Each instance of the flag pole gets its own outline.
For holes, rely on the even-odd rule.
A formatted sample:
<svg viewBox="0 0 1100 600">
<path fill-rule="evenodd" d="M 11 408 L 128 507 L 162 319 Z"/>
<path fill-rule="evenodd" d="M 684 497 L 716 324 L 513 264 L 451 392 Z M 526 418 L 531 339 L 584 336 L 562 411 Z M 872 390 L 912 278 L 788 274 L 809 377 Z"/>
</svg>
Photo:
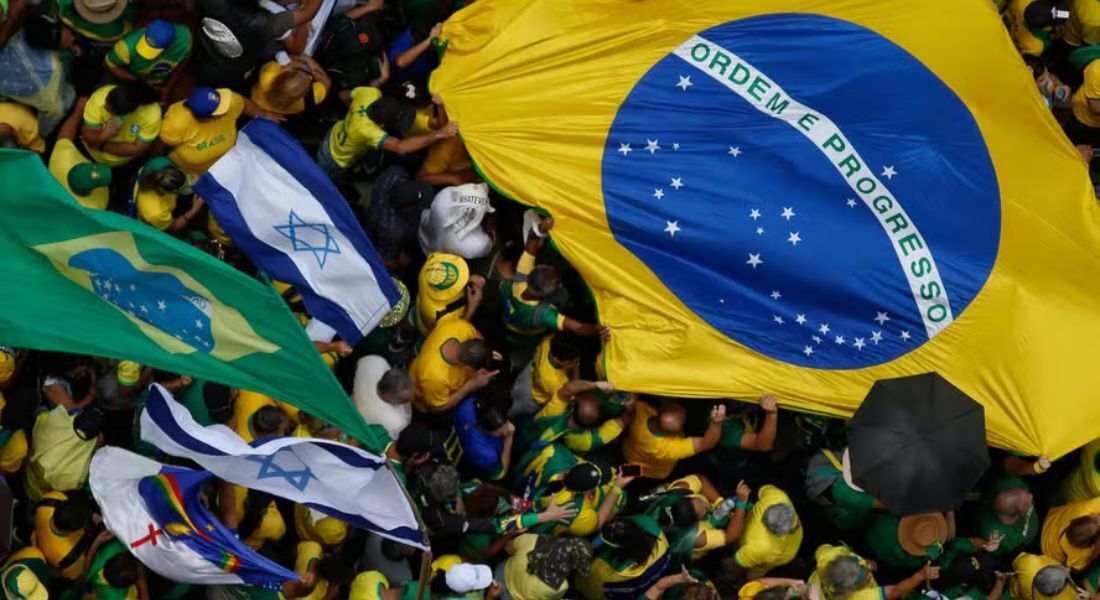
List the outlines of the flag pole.
<svg viewBox="0 0 1100 600">
<path fill-rule="evenodd" d="M 418 507 L 405 485 L 403 478 L 399 477 L 389 460 L 385 459 L 385 466 L 394 477 L 412 509 L 415 518 L 418 524 L 428 549 L 421 550 L 421 563 L 418 576 L 418 586 L 415 600 L 423 600 L 427 589 L 433 555 L 430 549 L 431 544 L 429 534 L 420 514 Z"/>
</svg>

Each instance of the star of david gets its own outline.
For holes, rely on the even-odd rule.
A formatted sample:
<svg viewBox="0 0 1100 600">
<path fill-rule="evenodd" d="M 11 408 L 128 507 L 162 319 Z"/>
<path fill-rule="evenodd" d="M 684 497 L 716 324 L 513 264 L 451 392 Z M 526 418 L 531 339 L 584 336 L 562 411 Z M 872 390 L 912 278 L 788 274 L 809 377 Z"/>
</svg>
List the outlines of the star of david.
<svg viewBox="0 0 1100 600">
<path fill-rule="evenodd" d="M 261 466 L 256 476 L 258 479 L 281 478 L 299 491 L 304 491 L 310 480 L 316 478 L 310 469 L 299 461 L 303 468 L 295 470 L 289 470 L 276 463 L 276 457 L 287 449 L 283 449 L 265 457 L 261 456 L 247 456 L 246 460 L 257 463 Z"/>
<path fill-rule="evenodd" d="M 341 254 L 340 248 L 329 231 L 329 225 L 322 223 L 307 223 L 292 210 L 288 216 L 288 221 L 286 225 L 275 226 L 274 229 L 291 241 L 293 252 L 312 252 L 320 268 L 324 268 L 330 254 Z"/>
</svg>

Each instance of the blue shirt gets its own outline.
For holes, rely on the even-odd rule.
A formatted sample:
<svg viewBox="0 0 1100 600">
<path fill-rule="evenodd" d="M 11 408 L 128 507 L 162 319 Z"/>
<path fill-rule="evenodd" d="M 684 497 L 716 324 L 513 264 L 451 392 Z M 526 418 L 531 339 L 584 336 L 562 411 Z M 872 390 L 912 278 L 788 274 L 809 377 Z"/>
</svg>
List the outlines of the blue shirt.
<svg viewBox="0 0 1100 600">
<path fill-rule="evenodd" d="M 477 427 L 476 402 L 473 397 L 467 397 L 458 406 L 454 415 L 454 425 L 463 454 L 460 460 L 460 466 L 464 472 L 470 472 L 493 479 L 500 477 L 501 459 L 504 443 L 503 438 L 491 436 Z"/>
<path fill-rule="evenodd" d="M 405 69 L 396 68 L 396 57 L 416 45 L 412 37 L 411 29 L 407 29 L 391 42 L 388 55 L 389 61 L 393 70 L 390 81 L 397 83 L 408 81 L 414 82 L 418 85 L 425 85 L 431 73 L 439 64 L 438 51 L 434 48 L 430 48 L 424 52 L 412 63 Z"/>
</svg>

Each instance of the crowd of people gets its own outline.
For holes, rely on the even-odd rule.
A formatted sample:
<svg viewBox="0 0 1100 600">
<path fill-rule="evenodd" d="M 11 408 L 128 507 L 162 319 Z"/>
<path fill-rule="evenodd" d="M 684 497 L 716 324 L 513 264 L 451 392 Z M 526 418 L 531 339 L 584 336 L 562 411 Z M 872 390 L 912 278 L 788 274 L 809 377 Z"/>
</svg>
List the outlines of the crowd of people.
<svg viewBox="0 0 1100 600">
<path fill-rule="evenodd" d="M 0 346 L 0 498 L 15 499 L 0 585 L 6 598 L 285 598 L 376 600 L 561 600 L 718 600 L 895 600 L 919 597 L 980 600 L 1099 600 L 1100 589 L 1100 438 L 1058 461 L 993 450 L 993 467 L 953 512 L 899 516 L 853 482 L 843 421 L 779 410 L 781 400 L 766 392 L 756 401 L 665 398 L 617 391 L 606 379 L 600 345 L 615 333 L 600 325 L 585 283 L 548 241 L 554 220 L 499 196 L 477 173 L 443 101 L 429 92 L 428 77 L 439 64 L 441 24 L 463 0 L 336 0 L 327 21 L 318 24 L 320 0 L 0 0 L 0 146 L 37 152 L 62 186 L 86 209 L 121 212 L 214 255 L 251 275 L 261 276 L 219 225 L 191 185 L 234 145 L 245 120 L 262 117 L 280 123 L 310 151 L 352 207 L 401 292 L 401 300 L 362 343 L 314 342 L 366 420 L 389 442 L 365 449 L 385 456 L 407 489 L 431 538 L 430 555 L 283 499 L 223 482 L 208 499 L 211 511 L 247 545 L 299 574 L 276 591 L 246 586 L 194 586 L 149 572 L 106 528 L 87 485 L 91 456 L 106 443 L 173 463 L 141 440 L 136 421 L 151 382 L 162 384 L 202 424 L 226 424 L 248 442 L 280 434 L 362 443 L 281 399 L 127 361 Z M 994 0 L 1042 96 L 1088 163 L 1100 134 L 1100 6 L 1097 0 Z M 294 287 L 273 282 L 304 327 L 311 319 Z"/>
</svg>

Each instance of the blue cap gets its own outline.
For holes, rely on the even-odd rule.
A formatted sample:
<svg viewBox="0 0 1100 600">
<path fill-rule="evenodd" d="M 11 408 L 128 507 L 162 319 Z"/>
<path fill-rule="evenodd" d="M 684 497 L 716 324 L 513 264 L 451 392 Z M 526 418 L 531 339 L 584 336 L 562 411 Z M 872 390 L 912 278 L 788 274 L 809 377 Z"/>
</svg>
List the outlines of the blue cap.
<svg viewBox="0 0 1100 600">
<path fill-rule="evenodd" d="M 138 54 L 145 59 L 152 60 L 158 57 L 162 51 L 172 44 L 176 36 L 175 28 L 169 21 L 158 19 L 149 23 L 144 32 L 136 47 Z"/>
<path fill-rule="evenodd" d="M 202 118 L 224 114 L 228 109 L 230 99 L 229 90 L 206 87 L 200 87 L 195 89 L 186 101 L 185 104 L 195 117 Z"/>
</svg>

